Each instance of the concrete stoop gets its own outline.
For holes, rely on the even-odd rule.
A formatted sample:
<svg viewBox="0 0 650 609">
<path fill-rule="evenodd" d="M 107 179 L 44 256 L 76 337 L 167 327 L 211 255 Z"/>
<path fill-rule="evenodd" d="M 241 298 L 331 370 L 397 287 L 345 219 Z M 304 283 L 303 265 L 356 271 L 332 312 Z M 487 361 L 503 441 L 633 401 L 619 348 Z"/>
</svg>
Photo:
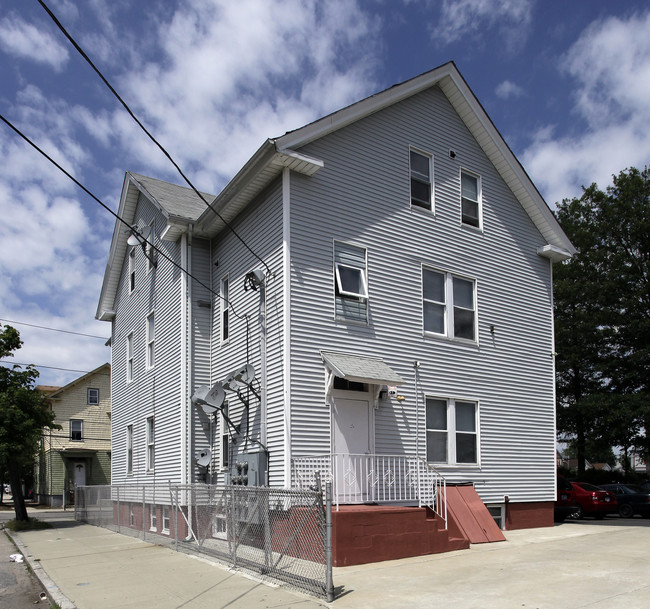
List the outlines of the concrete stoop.
<svg viewBox="0 0 650 609">
<path fill-rule="evenodd" d="M 470 542 L 454 520 L 449 518 L 447 530 L 441 520 L 429 508 L 367 505 L 346 505 L 333 510 L 333 566 L 348 566 L 451 551 L 469 548 Z"/>
</svg>

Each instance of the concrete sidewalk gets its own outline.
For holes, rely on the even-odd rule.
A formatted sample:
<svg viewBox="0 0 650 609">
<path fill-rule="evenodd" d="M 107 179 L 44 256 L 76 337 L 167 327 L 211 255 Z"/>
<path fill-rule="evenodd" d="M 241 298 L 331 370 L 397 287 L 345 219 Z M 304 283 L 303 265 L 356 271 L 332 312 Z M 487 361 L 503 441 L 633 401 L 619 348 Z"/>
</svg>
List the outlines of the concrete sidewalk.
<svg viewBox="0 0 650 609">
<path fill-rule="evenodd" d="M 468 550 L 380 563 L 334 569 L 337 598 L 330 606 L 334 609 L 413 609 L 445 606 L 454 609 L 507 609 L 511 608 L 562 609 L 638 609 L 650 607 L 650 520 L 612 517 L 602 521 L 587 520 L 567 523 L 550 528 L 506 532 L 507 542 L 471 546 Z M 272 587 L 204 559 L 193 557 L 93 526 L 74 523 L 68 515 L 51 522 L 56 528 L 13 535 L 54 599 L 63 609 L 71 609 L 74 605 L 80 609 L 113 609 L 117 606 L 160 609 L 195 608 L 324 608 L 326 604 L 282 587 Z M 66 596 L 56 598 L 58 589 Z"/>
<path fill-rule="evenodd" d="M 192 556 L 98 527 L 74 522 L 68 514 L 57 520 L 47 519 L 55 528 L 11 534 L 53 601 L 63 609 L 113 609 L 117 607 L 145 609 L 173 609 L 182 608 L 239 609 L 293 607 L 301 609 L 322 609 L 326 604 L 286 588 L 265 584 L 202 558 Z"/>
</svg>

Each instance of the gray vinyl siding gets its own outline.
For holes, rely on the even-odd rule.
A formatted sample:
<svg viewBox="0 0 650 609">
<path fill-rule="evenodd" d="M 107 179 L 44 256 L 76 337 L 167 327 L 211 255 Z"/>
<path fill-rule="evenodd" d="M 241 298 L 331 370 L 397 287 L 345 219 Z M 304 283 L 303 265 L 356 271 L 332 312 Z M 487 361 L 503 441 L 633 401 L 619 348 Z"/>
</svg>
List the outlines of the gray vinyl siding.
<svg viewBox="0 0 650 609">
<path fill-rule="evenodd" d="M 157 268 L 148 272 L 146 258 L 139 245 L 136 249 L 136 289 L 129 293 L 128 254 L 126 256 L 116 299 L 112 338 L 112 393 L 113 407 L 111 424 L 112 442 L 112 483 L 129 483 L 180 482 L 182 457 L 180 436 L 181 406 L 181 287 L 183 278 L 180 270 L 162 256 L 158 256 Z M 163 215 L 141 194 L 133 223 L 140 221 L 148 225 L 153 218 L 156 222 L 156 246 L 179 265 L 181 243 L 162 242 L 158 237 L 165 224 Z M 151 472 L 146 472 L 146 418 L 155 416 L 155 469 Z M 155 311 L 155 366 L 149 370 L 146 366 L 146 317 Z M 132 382 L 126 383 L 126 338 L 132 331 L 134 338 L 134 370 Z M 133 425 L 133 475 L 126 475 L 126 427 Z"/>
<path fill-rule="evenodd" d="M 325 375 L 319 348 L 381 356 L 407 383 L 399 389 L 406 401 L 381 401 L 375 413 L 375 452 L 416 454 L 425 455 L 424 401 L 426 396 L 471 400 L 479 403 L 480 463 L 476 466 L 443 466 L 439 468 L 449 481 L 473 481 L 484 501 L 502 501 L 505 494 L 513 501 L 551 501 L 554 497 L 554 418 L 551 277 L 549 261 L 536 255 L 537 247 L 546 243 L 438 87 L 434 87 L 301 148 L 301 152 L 323 160 L 326 166 L 312 177 L 291 174 L 291 372 L 292 451 L 294 455 L 330 452 L 330 411 L 325 402 Z M 476 280 L 478 341 L 472 344 L 422 334 L 422 265 Z M 332 251 L 334 239 L 367 248 L 368 324 L 351 323 L 335 318 Z M 435 212 L 410 208 L 409 146 L 433 155 Z M 482 231 L 460 225 L 460 173 L 462 168 L 482 176 Z M 415 388 L 414 360 L 420 361 L 418 393 Z"/>
<path fill-rule="evenodd" d="M 215 304 L 211 288 L 211 270 L 210 241 L 193 238 L 190 246 L 191 258 L 191 274 L 196 280 L 190 278 L 191 334 L 191 356 L 190 361 L 191 375 L 190 386 L 192 392 L 201 385 L 211 385 L 210 364 L 212 321 L 212 308 Z M 194 407 L 190 412 L 192 430 L 191 434 L 192 444 L 190 448 L 190 456 L 192 460 L 197 451 L 211 446 L 210 432 L 214 433 L 214 423 L 211 427 L 205 415 Z M 199 481 L 201 472 L 193 464 L 192 469 L 193 474 L 192 481 Z"/>
<path fill-rule="evenodd" d="M 270 455 L 269 472 L 271 485 L 282 485 L 284 448 L 282 365 L 283 312 L 282 291 L 282 184 L 279 178 L 231 224 L 250 248 L 268 264 L 272 274 L 266 281 L 267 373 L 267 445 Z M 263 380 L 260 376 L 261 364 L 259 307 L 260 291 L 244 290 L 244 278 L 248 272 L 265 266 L 226 228 L 212 241 L 213 285 L 218 286 L 225 275 L 229 277 L 229 296 L 235 312 L 231 309 L 229 315 L 229 340 L 221 345 L 221 305 L 217 297 L 213 309 L 213 334 L 212 365 L 213 381 L 223 380 L 228 374 L 248 362 L 254 366 L 257 374 L 255 386 L 258 390 Z M 262 449 L 254 440 L 260 440 L 260 405 L 254 395 L 250 394 L 250 410 L 248 420 L 242 404 L 233 392 L 227 394 L 231 420 L 245 431 L 248 422 L 248 443 L 244 434 L 237 439 L 231 460 L 235 462 L 238 451 L 247 450 L 253 453 Z M 223 472 L 217 472 L 214 482 L 223 481 Z M 215 439 L 215 447 L 218 451 L 219 432 Z"/>
</svg>

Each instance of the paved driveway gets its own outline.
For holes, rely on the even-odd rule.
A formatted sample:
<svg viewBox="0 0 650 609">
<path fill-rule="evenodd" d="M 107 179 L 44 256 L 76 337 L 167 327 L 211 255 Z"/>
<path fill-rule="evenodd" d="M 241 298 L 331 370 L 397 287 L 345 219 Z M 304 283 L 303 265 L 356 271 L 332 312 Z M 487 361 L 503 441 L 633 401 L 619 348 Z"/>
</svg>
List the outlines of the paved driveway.
<svg viewBox="0 0 650 609">
<path fill-rule="evenodd" d="M 587 519 L 575 522 L 571 521 L 549 528 L 506 532 L 507 542 L 477 545 L 468 550 L 361 566 L 334 569 L 334 582 L 341 596 L 332 604 L 335 609 L 408 609 L 444 607 L 451 609 L 579 609 L 641 609 L 650 607 L 650 520 L 612 517 L 602 521 Z"/>
</svg>

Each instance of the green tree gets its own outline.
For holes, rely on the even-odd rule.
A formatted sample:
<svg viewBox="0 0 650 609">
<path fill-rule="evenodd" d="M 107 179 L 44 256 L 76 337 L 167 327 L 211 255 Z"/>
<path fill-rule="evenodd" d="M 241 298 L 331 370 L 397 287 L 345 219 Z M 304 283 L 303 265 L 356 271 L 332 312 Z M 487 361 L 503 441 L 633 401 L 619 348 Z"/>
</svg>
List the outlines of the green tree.
<svg viewBox="0 0 650 609">
<path fill-rule="evenodd" d="M 556 267 L 554 273 L 556 329 L 558 416 L 558 432 L 575 439 L 579 475 L 583 473 L 588 441 L 620 446 L 627 450 L 631 446 L 649 442 L 642 430 L 650 429 L 650 404 L 648 400 L 650 328 L 650 182 L 647 168 L 641 172 L 633 168 L 614 176 L 613 185 L 603 192 L 593 183 L 580 197 L 558 205 L 557 218 L 579 251 L 572 259 Z"/>
<path fill-rule="evenodd" d="M 35 388 L 35 381 L 38 376 L 37 370 L 31 365 L 23 369 L 18 364 L 11 367 L 0 366 L 0 469 L 6 469 L 8 474 L 13 496 L 15 516 L 17 521 L 27 521 L 28 517 L 22 487 L 22 479 L 32 472 L 43 428 L 61 428 L 54 421 L 54 415 L 44 395 Z M 18 331 L 10 326 L 0 326 L 0 358 L 10 357 L 22 344 Z"/>
</svg>

